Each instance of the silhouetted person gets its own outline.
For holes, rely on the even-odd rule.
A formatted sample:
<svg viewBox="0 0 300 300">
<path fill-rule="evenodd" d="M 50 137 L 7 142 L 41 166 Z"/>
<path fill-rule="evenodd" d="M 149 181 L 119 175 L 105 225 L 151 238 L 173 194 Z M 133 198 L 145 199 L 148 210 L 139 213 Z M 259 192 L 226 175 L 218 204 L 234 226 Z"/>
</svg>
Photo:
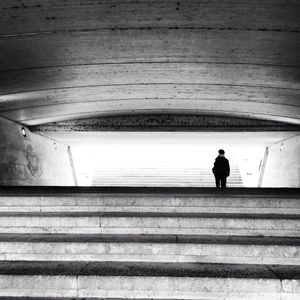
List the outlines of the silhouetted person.
<svg viewBox="0 0 300 300">
<path fill-rule="evenodd" d="M 225 158 L 225 151 L 222 149 L 221 149 L 217 152 L 219 152 L 219 156 L 215 158 L 214 166 L 212 170 L 215 177 L 216 187 L 220 187 L 220 183 L 222 188 L 225 188 L 226 186 L 227 177 L 230 175 L 230 168 L 228 159 Z"/>
</svg>

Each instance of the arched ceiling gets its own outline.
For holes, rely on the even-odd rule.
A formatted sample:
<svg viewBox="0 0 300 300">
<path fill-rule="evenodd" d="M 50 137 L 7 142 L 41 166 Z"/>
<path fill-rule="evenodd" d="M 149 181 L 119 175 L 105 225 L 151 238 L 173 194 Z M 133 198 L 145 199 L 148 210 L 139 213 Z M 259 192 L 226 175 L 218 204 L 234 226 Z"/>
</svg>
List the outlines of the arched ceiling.
<svg viewBox="0 0 300 300">
<path fill-rule="evenodd" d="M 300 0 L 186 0 L 182 1 L 164 0 L 117 0 L 102 1 L 80 0 L 0 0 L 0 115 L 27 125 L 37 125 L 46 123 L 106 115 L 150 113 L 181 113 L 243 117 L 300 124 Z"/>
</svg>

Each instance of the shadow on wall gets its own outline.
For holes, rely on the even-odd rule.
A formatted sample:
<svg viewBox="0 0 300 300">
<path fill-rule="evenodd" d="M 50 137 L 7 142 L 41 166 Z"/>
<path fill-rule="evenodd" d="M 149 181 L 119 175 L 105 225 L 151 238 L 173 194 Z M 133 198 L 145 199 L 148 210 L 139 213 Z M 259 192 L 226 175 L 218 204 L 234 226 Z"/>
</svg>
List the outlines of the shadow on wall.
<svg viewBox="0 0 300 300">
<path fill-rule="evenodd" d="M 40 56 L 39 51 L 39 41 L 36 35 L 22 36 L 4 37 L 0 39 L 0 47 L 1 51 L 0 60 L 0 100 L 3 98 L 0 102 L 0 111 L 25 107 L 34 104 L 32 100 L 20 97 L 17 93 L 29 91 L 46 89 L 48 81 L 55 82 L 56 77 L 48 71 L 51 66 L 46 65 L 55 58 L 55 51 L 52 49 L 46 49 Z M 9 101 L 7 101 L 5 95 L 9 96 Z M 31 101 L 26 104 L 26 100 Z M 38 79 L 38 87 L 37 84 L 37 77 Z M 14 93 L 16 94 L 14 98 Z"/>
<path fill-rule="evenodd" d="M 300 134 L 291 138 L 287 139 L 268 147 L 268 153 L 266 159 L 264 172 L 262 180 L 262 187 L 289 187 L 300 188 Z"/>
</svg>

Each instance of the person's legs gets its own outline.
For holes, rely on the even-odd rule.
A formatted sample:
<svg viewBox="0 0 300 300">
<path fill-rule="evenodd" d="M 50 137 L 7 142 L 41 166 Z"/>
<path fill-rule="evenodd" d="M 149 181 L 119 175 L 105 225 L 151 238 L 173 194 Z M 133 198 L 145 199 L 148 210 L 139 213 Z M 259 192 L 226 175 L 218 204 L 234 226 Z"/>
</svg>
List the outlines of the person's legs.
<svg viewBox="0 0 300 300">
<path fill-rule="evenodd" d="M 222 177 L 221 180 L 221 186 L 222 188 L 226 188 L 227 177 L 226 179 L 226 177 Z"/>
<path fill-rule="evenodd" d="M 215 179 L 216 187 L 220 187 L 220 177 L 216 175 L 215 174 Z"/>
</svg>

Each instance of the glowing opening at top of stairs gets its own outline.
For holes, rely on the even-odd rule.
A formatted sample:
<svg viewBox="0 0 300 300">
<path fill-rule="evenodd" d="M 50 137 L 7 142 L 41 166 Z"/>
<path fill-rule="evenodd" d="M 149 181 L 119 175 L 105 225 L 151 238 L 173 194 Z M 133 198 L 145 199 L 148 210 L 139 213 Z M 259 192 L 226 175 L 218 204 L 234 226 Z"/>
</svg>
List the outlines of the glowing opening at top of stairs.
<svg viewBox="0 0 300 300">
<path fill-rule="evenodd" d="M 214 187 L 214 177 L 211 171 L 215 158 L 218 154 L 218 149 L 223 148 L 226 152 L 226 157 L 230 160 L 231 174 L 228 180 L 228 187 L 257 187 L 265 147 L 253 141 L 252 145 L 241 140 L 238 144 L 237 141 L 222 139 L 205 138 L 200 134 L 156 133 L 122 133 L 121 139 L 119 134 L 106 134 L 105 137 L 92 144 L 72 146 L 72 152 L 78 183 L 81 186 L 165 186 Z"/>
</svg>

